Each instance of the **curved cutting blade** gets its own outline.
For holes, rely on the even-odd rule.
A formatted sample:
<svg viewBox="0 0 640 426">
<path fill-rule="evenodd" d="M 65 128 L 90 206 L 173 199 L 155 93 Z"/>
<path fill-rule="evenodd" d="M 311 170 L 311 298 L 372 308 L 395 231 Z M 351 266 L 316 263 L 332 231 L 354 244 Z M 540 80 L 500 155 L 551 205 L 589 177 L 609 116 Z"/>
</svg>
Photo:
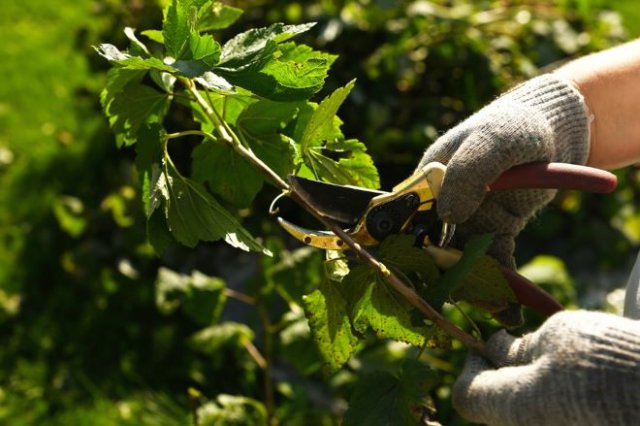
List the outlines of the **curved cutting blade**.
<svg viewBox="0 0 640 426">
<path fill-rule="evenodd" d="M 371 199 L 380 195 L 388 194 L 388 192 L 377 190 L 362 188 L 354 186 L 333 184 L 304 178 L 296 176 L 289 176 L 289 183 L 298 191 L 304 191 L 312 201 L 315 207 L 319 209 L 324 216 L 350 226 L 356 225 L 361 217 L 365 213 Z"/>
<path fill-rule="evenodd" d="M 346 248 L 342 240 L 335 234 L 329 231 L 316 231 L 307 229 L 294 224 L 280 217 L 277 219 L 282 228 L 284 229 L 291 235 L 298 240 L 310 246 L 327 250 L 342 250 Z"/>
</svg>

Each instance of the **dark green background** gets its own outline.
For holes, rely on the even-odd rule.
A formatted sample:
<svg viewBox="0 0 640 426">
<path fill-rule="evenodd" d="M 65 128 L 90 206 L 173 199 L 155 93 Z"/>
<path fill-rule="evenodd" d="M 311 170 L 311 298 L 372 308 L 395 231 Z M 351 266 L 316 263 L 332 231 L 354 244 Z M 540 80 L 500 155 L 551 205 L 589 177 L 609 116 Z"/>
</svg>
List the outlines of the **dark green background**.
<svg viewBox="0 0 640 426">
<path fill-rule="evenodd" d="M 231 287 L 255 293 L 255 260 L 220 245 L 206 245 L 194 250 L 173 249 L 158 259 L 145 242 L 143 218 L 130 150 L 118 151 L 97 102 L 107 66 L 91 47 L 105 41 L 124 47 L 123 27 L 159 28 L 161 9 L 157 2 L 140 0 L 62 1 L 57 2 L 4 0 L 0 17 L 0 351 L 0 424 L 189 424 L 191 407 L 230 392 L 264 402 L 262 375 L 240 341 L 230 339 L 212 354 L 189 343 L 189 337 L 201 327 L 186 315 L 161 313 L 154 300 L 157 270 L 162 265 L 187 274 L 196 269 L 225 279 Z M 302 42 L 340 56 L 327 82 L 326 93 L 357 77 L 356 88 L 341 111 L 344 133 L 366 142 L 387 188 L 410 173 L 425 147 L 440 133 L 492 99 L 506 87 L 567 59 L 640 35 L 640 10 L 634 1 L 522 1 L 440 2 L 464 7 L 456 18 L 415 14 L 421 2 L 368 1 L 304 2 L 248 0 L 229 3 L 248 11 L 221 39 L 247 28 L 281 20 L 290 24 L 317 19 L 319 24 Z M 550 287 L 566 304 L 608 309 L 607 294 L 622 286 L 640 238 L 636 168 L 619 172 L 620 190 L 608 197 L 564 193 L 529 226 L 519 241 L 518 261 L 535 281 Z M 308 337 L 303 332 L 290 341 L 279 330 L 268 343 L 261 336 L 259 316 L 252 307 L 230 301 L 222 318 L 246 324 L 235 336 L 253 337 L 256 347 L 275 357 L 277 375 L 276 416 L 284 424 L 333 424 L 343 410 L 350 384 L 358 380 L 354 364 L 343 374 L 328 379 L 321 374 Z M 447 406 L 447 393 L 463 355 L 459 350 L 448 360 L 433 352 L 422 357 L 444 372 L 435 396 L 443 424 L 463 424 Z M 373 344 L 360 361 L 366 366 L 391 365 L 405 353 L 393 346 Z M 287 314 L 288 308 L 272 294 L 265 306 L 274 317 Z M 268 220 L 249 223 L 257 234 L 278 235 Z M 188 387 L 197 388 L 203 396 L 189 400 Z M 254 208 L 256 212 L 265 211 L 269 193 Z M 301 265 L 291 276 L 314 274 Z"/>
</svg>

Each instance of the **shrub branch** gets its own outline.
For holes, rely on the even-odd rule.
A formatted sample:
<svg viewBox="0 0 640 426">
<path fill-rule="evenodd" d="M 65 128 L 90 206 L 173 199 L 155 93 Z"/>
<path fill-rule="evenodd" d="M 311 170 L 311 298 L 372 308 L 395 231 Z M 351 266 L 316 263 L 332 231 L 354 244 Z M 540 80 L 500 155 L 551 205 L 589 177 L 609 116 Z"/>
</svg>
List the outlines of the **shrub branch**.
<svg viewBox="0 0 640 426">
<path fill-rule="evenodd" d="M 452 337 L 456 339 L 469 348 L 481 354 L 486 354 L 484 342 L 461 329 L 445 318 L 399 277 L 358 243 L 333 221 L 323 216 L 312 200 L 293 188 L 250 150 L 244 145 L 236 134 L 203 97 L 192 80 L 182 78 L 182 82 L 205 112 L 220 134 L 222 140 L 230 146 L 241 156 L 252 164 L 278 188 L 287 194 L 309 213 L 317 219 L 327 228 L 343 240 L 346 245 L 356 253 L 357 257 L 372 268 L 408 302 L 417 309 L 428 319 Z"/>
</svg>

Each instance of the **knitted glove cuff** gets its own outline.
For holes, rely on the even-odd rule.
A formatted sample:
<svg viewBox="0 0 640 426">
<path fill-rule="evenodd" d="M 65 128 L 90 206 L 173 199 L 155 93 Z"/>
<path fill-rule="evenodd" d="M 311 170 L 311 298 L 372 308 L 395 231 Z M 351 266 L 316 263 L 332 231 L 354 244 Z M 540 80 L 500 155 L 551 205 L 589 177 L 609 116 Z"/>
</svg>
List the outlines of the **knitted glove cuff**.
<svg viewBox="0 0 640 426">
<path fill-rule="evenodd" d="M 511 101 L 535 108 L 547 121 L 554 135 L 555 154 L 553 160 L 556 161 L 577 164 L 586 164 L 590 147 L 590 115 L 583 97 L 574 84 L 553 74 L 545 74 L 527 81 L 507 92 L 503 97 L 505 101 Z"/>
</svg>

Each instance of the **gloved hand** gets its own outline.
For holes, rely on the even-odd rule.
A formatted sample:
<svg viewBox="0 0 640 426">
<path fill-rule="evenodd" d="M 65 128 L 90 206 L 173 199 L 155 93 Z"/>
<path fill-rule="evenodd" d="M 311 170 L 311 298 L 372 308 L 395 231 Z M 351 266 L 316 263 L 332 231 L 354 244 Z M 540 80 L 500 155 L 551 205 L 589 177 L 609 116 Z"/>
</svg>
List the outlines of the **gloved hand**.
<svg viewBox="0 0 640 426">
<path fill-rule="evenodd" d="M 552 161 L 585 164 L 589 149 L 589 119 L 587 109 L 582 96 L 572 84 L 549 73 L 530 80 L 503 95 L 446 133 L 428 148 L 421 161 L 419 167 L 435 160 L 448 165 L 437 206 L 440 218 L 446 222 L 458 224 L 454 245 L 462 246 L 466 240 L 477 234 L 494 233 L 494 243 L 488 252 L 505 266 L 515 268 L 513 257 L 514 238 L 523 228 L 531 217 L 554 197 L 555 190 L 517 190 L 488 193 L 485 188 L 503 172 L 516 165 L 539 161 Z"/>
<path fill-rule="evenodd" d="M 517 339 L 502 331 L 491 337 L 487 343 L 489 361 L 477 355 L 469 355 L 464 370 L 453 387 L 453 404 L 460 414 L 472 421 L 494 425 L 560 425 L 564 426 L 613 425 L 619 426 L 640 424 L 640 321 L 619 317 L 612 314 L 582 311 L 565 311 L 550 317 L 536 332 Z"/>
</svg>

